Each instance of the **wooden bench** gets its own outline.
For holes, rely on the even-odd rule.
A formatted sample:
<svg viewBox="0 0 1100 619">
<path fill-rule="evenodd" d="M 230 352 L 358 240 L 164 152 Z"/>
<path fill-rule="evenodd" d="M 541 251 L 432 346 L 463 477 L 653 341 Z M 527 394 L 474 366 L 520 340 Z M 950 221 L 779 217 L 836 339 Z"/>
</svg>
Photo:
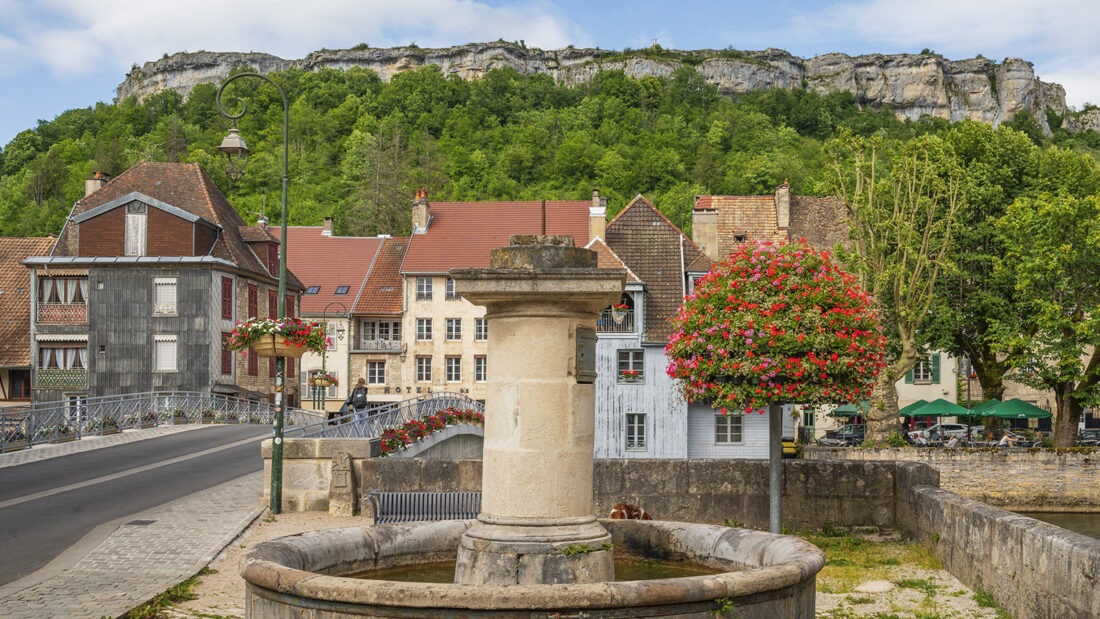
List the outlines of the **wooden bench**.
<svg viewBox="0 0 1100 619">
<path fill-rule="evenodd" d="M 476 518 L 480 510 L 481 491 L 455 492 L 395 492 L 369 491 L 366 497 L 372 507 L 376 524 L 422 521 L 461 520 Z"/>
</svg>

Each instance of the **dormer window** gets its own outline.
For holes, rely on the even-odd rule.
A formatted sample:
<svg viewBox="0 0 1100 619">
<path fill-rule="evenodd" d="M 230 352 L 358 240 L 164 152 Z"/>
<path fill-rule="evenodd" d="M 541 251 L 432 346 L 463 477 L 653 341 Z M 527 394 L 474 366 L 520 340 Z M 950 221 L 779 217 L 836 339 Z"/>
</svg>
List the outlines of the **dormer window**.
<svg viewBox="0 0 1100 619">
<path fill-rule="evenodd" d="M 314 295 L 319 294 L 320 286 L 314 285 L 315 286 L 310 286 L 306 289 L 304 294 L 310 295 Z"/>
<path fill-rule="evenodd" d="M 133 202 L 126 205 L 124 253 L 125 256 L 146 256 L 146 232 L 147 228 L 146 205 L 140 202 Z"/>
<path fill-rule="evenodd" d="M 334 294 L 339 295 L 344 295 L 348 294 L 349 290 L 349 286 L 345 285 L 337 286 Z"/>
</svg>

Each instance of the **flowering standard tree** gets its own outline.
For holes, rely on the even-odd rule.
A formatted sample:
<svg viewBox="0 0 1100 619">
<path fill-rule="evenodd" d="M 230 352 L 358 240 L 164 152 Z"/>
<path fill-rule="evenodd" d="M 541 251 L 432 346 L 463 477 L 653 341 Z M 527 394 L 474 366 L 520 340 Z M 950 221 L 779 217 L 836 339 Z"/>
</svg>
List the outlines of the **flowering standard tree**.
<svg viewBox="0 0 1100 619">
<path fill-rule="evenodd" d="M 855 402 L 869 397 L 877 374 L 884 368 L 885 337 L 871 297 L 855 283 L 854 277 L 835 266 L 828 252 L 817 252 L 803 240 L 790 243 L 761 242 L 741 246 L 697 283 L 673 321 L 674 331 L 665 350 L 671 360 L 666 372 L 680 382 L 687 400 L 705 402 L 723 413 L 765 412 L 767 404 L 794 403 L 812 404 Z"/>
</svg>

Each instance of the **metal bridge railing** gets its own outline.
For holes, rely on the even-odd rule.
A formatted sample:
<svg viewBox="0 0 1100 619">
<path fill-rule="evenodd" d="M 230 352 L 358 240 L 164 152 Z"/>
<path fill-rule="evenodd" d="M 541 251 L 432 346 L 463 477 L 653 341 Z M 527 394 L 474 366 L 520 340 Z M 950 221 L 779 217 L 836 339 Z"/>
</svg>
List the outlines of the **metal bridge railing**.
<svg viewBox="0 0 1100 619">
<path fill-rule="evenodd" d="M 385 428 L 397 427 L 410 420 L 423 418 L 448 408 L 469 409 L 484 413 L 483 405 L 465 395 L 446 392 L 438 392 L 419 396 L 399 402 L 389 403 L 367 409 L 359 418 L 351 414 L 328 421 L 298 427 L 284 431 L 284 437 L 313 438 L 379 438 Z"/>
<path fill-rule="evenodd" d="M 110 434 L 124 430 L 162 425 L 206 423 L 239 424 L 273 424 L 274 406 L 268 403 L 200 392 L 148 392 L 144 393 L 71 399 L 64 401 L 35 403 L 0 408 L 0 452 L 11 451 L 41 444 L 64 442 L 88 436 Z M 313 425 L 324 418 L 320 412 L 289 408 L 284 412 L 284 425 L 290 427 Z"/>
</svg>

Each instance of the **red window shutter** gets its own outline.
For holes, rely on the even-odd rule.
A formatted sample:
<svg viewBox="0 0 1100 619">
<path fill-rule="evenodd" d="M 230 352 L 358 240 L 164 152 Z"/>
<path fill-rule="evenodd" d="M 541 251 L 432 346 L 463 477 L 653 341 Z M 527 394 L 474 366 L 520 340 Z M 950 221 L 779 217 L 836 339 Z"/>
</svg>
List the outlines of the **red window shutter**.
<svg viewBox="0 0 1100 619">
<path fill-rule="evenodd" d="M 278 317 L 277 314 L 277 291 L 273 290 L 269 290 L 268 299 L 268 317 L 273 319 Z"/>
<path fill-rule="evenodd" d="M 227 375 L 232 373 L 232 359 L 233 351 L 228 349 L 228 342 L 231 334 L 227 332 L 222 332 L 221 335 L 222 346 L 221 353 L 221 373 Z"/>
<path fill-rule="evenodd" d="M 252 351 L 248 351 L 248 373 L 250 376 L 254 376 L 258 375 L 258 356 Z"/>
<path fill-rule="evenodd" d="M 276 374 L 276 357 L 272 357 L 268 359 L 269 377 L 275 378 Z"/>
<path fill-rule="evenodd" d="M 222 317 L 226 319 L 233 319 L 233 288 L 232 279 L 228 277 L 222 277 L 221 282 L 221 307 Z"/>
<path fill-rule="evenodd" d="M 294 301 L 295 297 L 292 295 L 287 295 L 286 300 L 286 313 L 287 317 L 294 317 L 296 314 L 294 305 Z"/>
<path fill-rule="evenodd" d="M 258 287 L 255 285 L 248 285 L 248 317 L 258 317 Z"/>
</svg>

